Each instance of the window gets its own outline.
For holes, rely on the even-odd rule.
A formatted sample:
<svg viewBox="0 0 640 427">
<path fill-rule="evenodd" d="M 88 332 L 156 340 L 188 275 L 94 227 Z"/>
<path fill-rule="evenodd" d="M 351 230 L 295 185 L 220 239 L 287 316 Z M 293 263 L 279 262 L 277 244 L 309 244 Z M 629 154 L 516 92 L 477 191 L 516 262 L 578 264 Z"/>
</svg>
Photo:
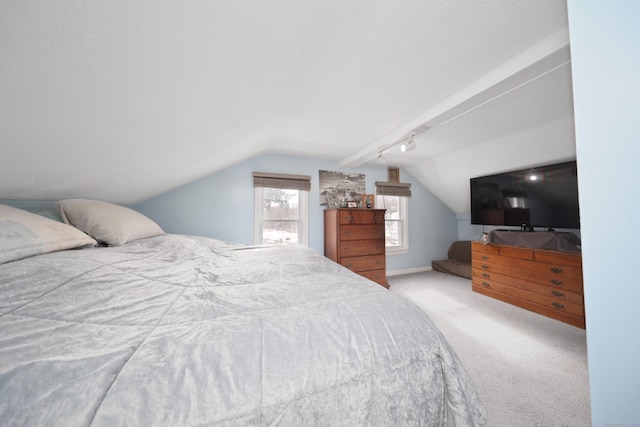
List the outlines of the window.
<svg viewBox="0 0 640 427">
<path fill-rule="evenodd" d="M 386 209 L 385 218 L 385 243 L 387 254 L 401 254 L 408 253 L 409 248 L 408 241 L 408 201 L 411 196 L 410 184 L 406 183 L 384 182 L 376 182 L 376 207 Z"/>
<path fill-rule="evenodd" d="M 308 246 L 308 198 L 310 183 L 310 177 L 294 175 L 259 173 L 254 173 L 255 209 L 255 225 L 254 242 L 258 244 L 297 243 Z"/>
<path fill-rule="evenodd" d="M 408 221 L 407 217 L 408 207 L 408 197 L 389 195 L 378 195 L 376 197 L 376 207 L 386 209 L 385 218 L 385 243 L 387 254 L 400 254 L 408 252 Z"/>
</svg>

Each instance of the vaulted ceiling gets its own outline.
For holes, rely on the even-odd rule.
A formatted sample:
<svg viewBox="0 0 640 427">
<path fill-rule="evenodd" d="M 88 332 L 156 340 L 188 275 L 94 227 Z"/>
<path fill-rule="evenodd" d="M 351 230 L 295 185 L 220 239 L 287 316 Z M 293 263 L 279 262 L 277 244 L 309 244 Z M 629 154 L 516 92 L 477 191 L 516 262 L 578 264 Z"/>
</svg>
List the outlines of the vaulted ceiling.
<svg viewBox="0 0 640 427">
<path fill-rule="evenodd" d="M 552 0 L 445 0 L 208 1 L 151 0 L 95 2 L 60 0 L 54 2 L 7 1 L 0 4 L 0 199 L 54 200 L 65 197 L 92 197 L 122 203 L 137 202 L 261 153 L 276 152 L 335 159 L 346 168 L 377 161 L 379 153 L 390 164 L 402 166 L 458 213 L 468 211 L 468 176 L 569 159 L 575 156 L 569 44 L 565 1 Z M 416 131 L 417 150 L 401 154 L 394 144 Z"/>
</svg>

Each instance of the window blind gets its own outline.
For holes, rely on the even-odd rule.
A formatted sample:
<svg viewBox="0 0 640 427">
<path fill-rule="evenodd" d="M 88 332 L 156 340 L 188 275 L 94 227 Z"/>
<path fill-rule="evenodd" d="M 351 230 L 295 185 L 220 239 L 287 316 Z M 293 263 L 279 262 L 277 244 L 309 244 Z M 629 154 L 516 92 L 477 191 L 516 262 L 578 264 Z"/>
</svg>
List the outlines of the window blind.
<svg viewBox="0 0 640 427">
<path fill-rule="evenodd" d="M 262 172 L 253 172 L 254 187 L 262 187 L 286 189 L 295 189 L 299 190 L 310 191 L 310 183 L 311 177 L 306 175 L 281 174 Z"/>
<path fill-rule="evenodd" d="M 411 197 L 411 184 L 407 183 L 380 182 L 379 182 L 375 182 L 377 195 L 387 195 L 394 196 Z"/>
</svg>

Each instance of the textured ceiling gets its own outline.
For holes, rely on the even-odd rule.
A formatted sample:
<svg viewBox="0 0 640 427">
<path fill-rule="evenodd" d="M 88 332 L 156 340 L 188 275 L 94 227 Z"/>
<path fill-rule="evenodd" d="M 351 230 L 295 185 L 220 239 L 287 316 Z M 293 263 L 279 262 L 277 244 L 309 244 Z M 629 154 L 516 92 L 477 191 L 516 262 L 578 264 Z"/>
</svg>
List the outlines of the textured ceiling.
<svg viewBox="0 0 640 427">
<path fill-rule="evenodd" d="M 482 95 L 492 88 L 476 84 L 543 39 L 567 28 L 566 2 L 555 0 L 515 1 L 510 0 L 386 1 L 379 0 L 271 1 L 205 1 L 181 2 L 165 0 L 90 2 L 78 0 L 59 0 L 54 2 L 2 1 L 0 9 L 0 199 L 30 199 L 53 200 L 65 197 L 91 197 L 123 203 L 137 202 L 263 152 L 293 153 L 334 159 L 346 163 L 355 158 L 373 159 L 380 144 L 388 143 L 423 119 L 436 119 L 455 109 L 456 94 L 468 87 L 471 95 Z M 546 123 L 570 114 L 570 67 L 564 66 L 527 85 L 422 136 L 440 142 L 400 160 L 428 187 L 444 177 L 432 177 L 419 166 L 462 149 Z M 487 121 L 508 112 L 513 119 Z M 529 120 L 519 123 L 517 111 L 524 111 Z M 465 207 L 443 198 L 455 211 Z"/>
</svg>

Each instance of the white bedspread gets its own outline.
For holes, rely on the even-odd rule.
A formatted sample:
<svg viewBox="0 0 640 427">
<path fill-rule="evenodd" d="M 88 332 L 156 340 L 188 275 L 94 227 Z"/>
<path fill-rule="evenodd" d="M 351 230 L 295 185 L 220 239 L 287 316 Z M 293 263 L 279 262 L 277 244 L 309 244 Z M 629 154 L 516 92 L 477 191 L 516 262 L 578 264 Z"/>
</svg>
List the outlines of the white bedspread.
<svg viewBox="0 0 640 427">
<path fill-rule="evenodd" d="M 330 425 L 386 425 L 463 426 L 485 425 L 485 412 L 460 362 L 428 317 L 417 306 L 308 249 L 297 246 L 257 247 L 230 244 L 211 239 L 166 234 L 116 247 L 62 251 L 0 265 L 0 426 L 47 426 Z"/>
</svg>

